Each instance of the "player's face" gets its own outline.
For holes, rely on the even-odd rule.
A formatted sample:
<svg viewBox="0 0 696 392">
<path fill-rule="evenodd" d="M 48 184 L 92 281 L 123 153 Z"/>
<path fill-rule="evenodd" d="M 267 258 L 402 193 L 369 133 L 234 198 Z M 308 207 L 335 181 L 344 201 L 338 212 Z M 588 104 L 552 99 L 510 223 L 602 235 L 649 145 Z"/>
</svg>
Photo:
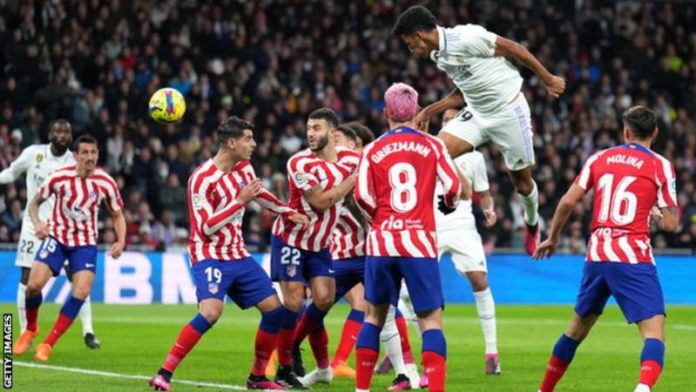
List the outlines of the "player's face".
<svg viewBox="0 0 696 392">
<path fill-rule="evenodd" d="M 49 133 L 49 141 L 59 149 L 64 150 L 68 148 L 72 142 L 72 131 L 70 125 L 65 123 L 58 123 L 52 127 Z"/>
<path fill-rule="evenodd" d="M 307 125 L 307 137 L 309 148 L 313 151 L 319 151 L 324 149 L 329 143 L 330 127 L 326 120 L 322 119 L 309 119 Z"/>
<path fill-rule="evenodd" d="M 458 111 L 455 109 L 447 109 L 443 114 L 443 118 L 442 120 L 443 126 L 445 125 L 457 115 Z"/>
<path fill-rule="evenodd" d="M 414 34 L 406 34 L 401 36 L 402 39 L 407 46 L 410 51 L 417 57 L 428 57 L 431 51 L 426 42 L 422 39 L 420 31 Z"/>
<path fill-rule="evenodd" d="M 334 146 L 339 147 L 343 147 L 348 148 L 352 150 L 356 150 L 356 143 L 352 140 L 347 137 L 344 133 L 339 130 L 334 130 L 332 133 L 334 142 Z"/>
<path fill-rule="evenodd" d="M 80 143 L 77 148 L 77 150 L 75 153 L 75 158 L 77 162 L 77 166 L 88 171 L 91 171 L 95 169 L 98 161 L 99 156 L 99 152 L 96 144 L 86 143 Z"/>
<path fill-rule="evenodd" d="M 250 160 L 253 152 L 256 146 L 256 143 L 254 139 L 252 130 L 246 129 L 241 137 L 237 139 L 233 139 L 233 143 L 232 149 L 241 160 Z"/>
</svg>

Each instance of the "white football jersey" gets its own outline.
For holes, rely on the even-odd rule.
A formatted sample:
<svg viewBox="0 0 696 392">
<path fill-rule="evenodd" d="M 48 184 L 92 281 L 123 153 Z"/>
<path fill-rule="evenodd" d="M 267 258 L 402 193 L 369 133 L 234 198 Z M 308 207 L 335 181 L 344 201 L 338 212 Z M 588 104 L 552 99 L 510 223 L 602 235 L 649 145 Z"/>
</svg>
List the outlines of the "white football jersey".
<svg viewBox="0 0 696 392">
<path fill-rule="evenodd" d="M 474 192 L 482 192 L 489 189 L 489 185 L 484 158 L 481 152 L 475 150 L 471 152 L 461 155 L 454 160 L 455 164 L 462 173 L 470 182 Z M 436 227 L 437 231 L 465 228 L 475 227 L 475 223 L 472 211 L 472 204 L 471 200 L 461 200 L 455 211 L 447 215 L 445 215 L 436 208 Z M 441 195 L 443 192 L 440 183 L 435 195 Z"/>
<path fill-rule="evenodd" d="M 76 164 L 72 151 L 68 150 L 61 156 L 54 156 L 51 151 L 50 144 L 41 144 L 27 147 L 11 165 L 0 173 L 0 184 L 6 184 L 14 181 L 26 172 L 27 203 L 31 202 L 38 190 L 49 174 L 56 170 L 69 165 Z M 39 210 L 39 215 L 41 219 L 45 221 L 49 219 L 52 210 L 55 197 L 52 197 L 42 204 Z M 28 208 L 25 207 L 23 225 L 32 225 L 28 212 Z"/>
<path fill-rule="evenodd" d="M 431 52 L 431 58 L 441 70 L 445 71 L 452 81 L 463 94 L 468 105 L 478 112 L 486 114 L 495 113 L 498 108 L 511 102 L 520 91 L 523 81 L 517 69 L 506 58 L 499 56 L 495 56 L 495 43 L 497 35 L 478 25 L 466 24 L 449 28 L 437 27 L 439 34 L 439 50 Z"/>
</svg>

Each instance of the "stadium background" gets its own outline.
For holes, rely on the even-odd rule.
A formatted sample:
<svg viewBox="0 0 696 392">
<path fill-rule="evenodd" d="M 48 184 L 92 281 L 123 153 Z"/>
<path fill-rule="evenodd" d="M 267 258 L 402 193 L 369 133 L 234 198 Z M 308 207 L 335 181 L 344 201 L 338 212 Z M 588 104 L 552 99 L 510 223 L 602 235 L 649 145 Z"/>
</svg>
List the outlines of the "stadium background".
<svg viewBox="0 0 696 392">
<path fill-rule="evenodd" d="M 82 1 L 0 0 L 0 168 L 6 168 L 27 145 L 46 141 L 47 123 L 57 117 L 71 120 L 75 135 L 88 132 L 99 139 L 102 165 L 117 179 L 126 205 L 128 250 L 135 252 L 129 259 L 149 265 L 153 301 L 163 299 L 162 261 L 166 255 L 182 259 L 187 236 L 185 185 L 191 169 L 214 154 L 216 123 L 235 113 L 256 123 L 257 150 L 252 161 L 263 184 L 282 199 L 286 199 L 285 161 L 304 145 L 304 124 L 310 111 L 323 105 L 335 109 L 345 121 L 360 120 L 378 134 L 387 126 L 381 116 L 383 91 L 393 82 L 404 81 L 418 88 L 423 106 L 448 93 L 454 87 L 432 62 L 412 59 L 403 44 L 389 33 L 395 19 L 412 1 L 290 2 L 99 0 Z M 674 258 L 657 257 L 668 303 L 696 304 L 695 262 L 696 240 L 696 9 L 691 2 L 569 1 L 424 1 L 444 26 L 468 22 L 483 24 L 490 30 L 524 44 L 554 73 L 566 77 L 569 89 L 557 100 L 548 99 L 541 83 L 526 69 L 520 68 L 533 115 L 541 214 L 543 221 L 549 220 L 559 199 L 590 153 L 621 142 L 620 112 L 631 105 L 644 104 L 658 112 L 661 132 L 654 148 L 676 165 L 681 220 L 677 234 L 654 232 L 653 249 Z M 483 146 L 499 219 L 495 227 L 482 231 L 487 251 L 494 253 L 489 264 L 495 298 L 508 303 L 572 303 L 591 217 L 589 200 L 574 210 L 563 239 L 562 251 L 576 255 L 537 265 L 514 253 L 521 251 L 523 222 L 519 203 L 495 147 Z M 18 240 L 26 194 L 23 180 L 0 188 L 0 244 L 12 251 Z M 157 88 L 169 85 L 184 93 L 189 108 L 182 124 L 161 126 L 147 117 L 147 99 Z M 261 259 L 267 249 L 273 217 L 252 207 L 245 217 L 245 240 Z M 119 265 L 100 262 L 100 280 L 95 289 L 95 300 L 105 300 L 109 281 L 128 285 L 139 264 Z M 13 252 L 0 252 L 0 302 L 13 302 L 18 273 L 13 266 Z M 452 285 L 446 285 L 446 298 L 470 303 L 467 284 L 455 277 L 448 262 L 442 268 Z M 104 216 L 99 242 L 110 243 L 114 237 L 112 220 Z M 561 322 L 539 350 L 541 367 Z M 124 304 L 139 293 L 127 287 L 117 294 Z M 49 296 L 59 300 L 65 278 L 60 278 Z M 173 328 L 159 348 L 163 355 L 175 333 Z M 100 315 L 107 308 L 96 306 L 95 322 L 99 331 Z M 559 318 L 564 321 L 570 309 L 566 305 Z M 686 329 L 688 337 L 694 340 L 693 329 Z M 439 129 L 436 118 L 430 129 Z M 527 308 L 532 315 L 541 308 Z"/>
</svg>

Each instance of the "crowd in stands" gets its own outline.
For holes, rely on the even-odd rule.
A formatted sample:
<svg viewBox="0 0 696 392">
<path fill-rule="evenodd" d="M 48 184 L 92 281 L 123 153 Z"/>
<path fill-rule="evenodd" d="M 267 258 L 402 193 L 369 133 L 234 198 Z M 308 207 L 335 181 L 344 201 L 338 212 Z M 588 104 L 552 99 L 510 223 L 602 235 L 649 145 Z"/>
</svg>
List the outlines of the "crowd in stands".
<svg viewBox="0 0 696 392">
<path fill-rule="evenodd" d="M 346 121 L 358 120 L 378 134 L 387 126 L 382 116 L 384 91 L 392 82 L 403 81 L 417 88 L 423 106 L 447 94 L 454 87 L 432 61 L 414 59 L 390 30 L 397 17 L 412 1 L 293 2 L 212 0 L 89 0 L 0 0 L 0 168 L 6 168 L 25 146 L 47 141 L 47 122 L 60 117 L 71 121 L 75 136 L 88 132 L 100 141 L 101 163 L 117 180 L 125 202 L 129 245 L 165 250 L 187 241 L 186 183 L 191 169 L 215 154 L 217 123 L 233 114 L 254 122 L 257 144 L 253 164 L 264 185 L 282 199 L 287 198 L 286 158 L 304 147 L 306 116 L 317 107 L 331 107 Z M 524 44 L 553 73 L 567 77 L 568 89 L 558 100 L 551 99 L 531 71 L 520 68 L 533 114 L 541 215 L 548 223 L 558 202 L 590 153 L 622 142 L 621 112 L 630 106 L 643 103 L 659 113 L 660 134 L 654 148 L 676 165 L 681 222 L 677 234 L 655 233 L 654 248 L 696 248 L 696 23 L 696 8 L 686 2 L 658 3 L 589 1 L 565 8 L 550 1 L 428 1 L 428 5 L 443 26 L 475 22 L 498 34 Z M 522 246 L 522 208 L 495 148 L 483 146 L 499 219 L 497 226 L 484 232 L 487 248 Z M 185 94 L 188 110 L 182 123 L 165 126 L 152 122 L 147 113 L 147 100 L 156 89 L 170 85 Z M 17 242 L 26 198 L 23 180 L 0 190 L 0 242 Z M 584 251 L 591 219 L 589 198 L 571 216 L 561 248 L 576 253 Z M 267 248 L 273 216 L 253 206 L 245 219 L 246 241 L 254 251 Z M 106 218 L 101 229 L 101 241 L 113 241 L 113 222 Z M 433 119 L 431 131 L 439 129 L 439 119 Z"/>
</svg>

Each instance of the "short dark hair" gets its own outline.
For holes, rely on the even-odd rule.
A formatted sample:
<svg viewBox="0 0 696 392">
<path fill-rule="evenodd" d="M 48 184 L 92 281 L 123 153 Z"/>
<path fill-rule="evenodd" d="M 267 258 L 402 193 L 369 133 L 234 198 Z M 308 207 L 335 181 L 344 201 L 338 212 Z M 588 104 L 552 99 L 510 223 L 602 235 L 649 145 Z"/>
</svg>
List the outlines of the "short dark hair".
<svg viewBox="0 0 696 392">
<path fill-rule="evenodd" d="M 49 129 L 49 130 L 53 130 L 56 127 L 60 125 L 64 125 L 68 127 L 69 128 L 71 128 L 71 123 L 66 119 L 60 118 L 62 119 L 57 119 L 50 122 Z"/>
<path fill-rule="evenodd" d="M 332 109 L 328 108 L 321 108 L 317 109 L 310 113 L 309 118 L 310 119 L 320 120 L 321 119 L 325 120 L 332 128 L 337 128 L 340 121 L 337 114 Z"/>
<path fill-rule="evenodd" d="M 353 121 L 343 124 L 354 130 L 358 138 L 362 141 L 363 145 L 366 145 L 374 141 L 375 137 L 373 132 L 369 128 L 363 124 L 357 121 Z"/>
<path fill-rule="evenodd" d="M 411 35 L 419 31 L 429 31 L 435 29 L 437 25 L 436 19 L 432 12 L 425 7 L 420 5 L 415 5 L 410 7 L 399 16 L 392 30 L 392 34 L 396 36 Z"/>
<path fill-rule="evenodd" d="M 657 128 L 657 119 L 655 113 L 646 107 L 642 106 L 635 106 L 628 109 L 623 113 L 622 117 L 625 127 L 631 130 L 636 137 L 642 140 L 647 140 L 651 138 L 655 129 Z"/>
<path fill-rule="evenodd" d="M 221 123 L 219 125 L 216 130 L 218 135 L 218 139 L 221 146 L 225 144 L 230 139 L 239 139 L 243 134 L 245 129 L 254 130 L 254 124 L 250 122 L 235 116 L 231 116 Z"/>
<path fill-rule="evenodd" d="M 342 124 L 335 128 L 335 130 L 342 132 L 347 138 L 351 140 L 356 141 L 358 137 L 356 133 L 353 129 L 349 127 L 345 124 Z"/>
<path fill-rule="evenodd" d="M 83 134 L 78 137 L 75 140 L 73 144 L 73 150 L 74 152 L 78 152 L 81 144 L 90 144 L 94 145 L 98 147 L 98 143 L 97 139 L 93 136 L 89 134 Z"/>
</svg>

